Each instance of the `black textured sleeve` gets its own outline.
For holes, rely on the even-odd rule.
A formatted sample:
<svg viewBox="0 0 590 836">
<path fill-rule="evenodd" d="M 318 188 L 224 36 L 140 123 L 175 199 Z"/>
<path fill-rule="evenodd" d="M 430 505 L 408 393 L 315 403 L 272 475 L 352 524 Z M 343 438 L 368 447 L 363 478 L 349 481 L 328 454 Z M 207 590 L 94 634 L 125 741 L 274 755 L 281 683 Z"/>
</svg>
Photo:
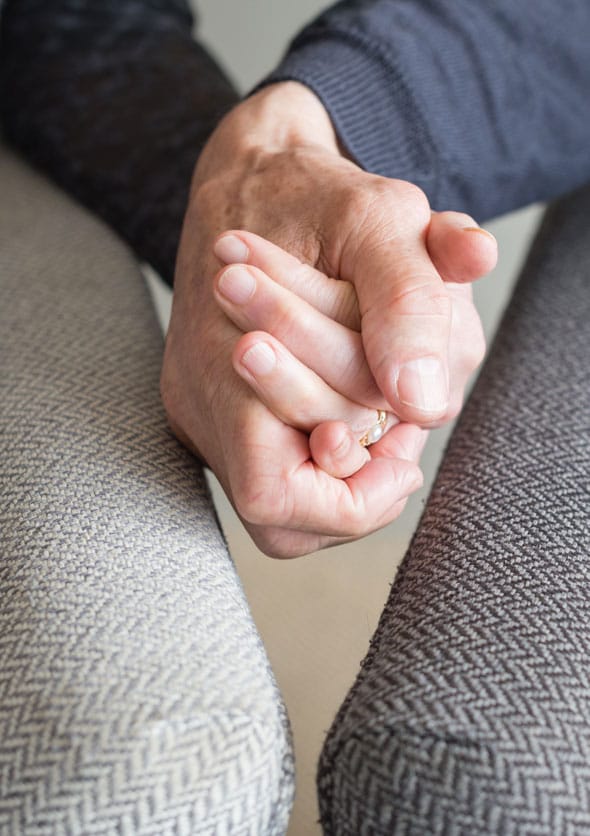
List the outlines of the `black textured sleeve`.
<svg viewBox="0 0 590 836">
<path fill-rule="evenodd" d="M 425 190 L 436 209 L 463 209 L 483 219 L 538 199 L 548 199 L 590 179 L 590 3 L 586 0 L 539 0 L 519 2 L 512 0 L 345 0 L 331 7 L 298 35 L 281 64 L 264 83 L 295 79 L 312 88 L 326 106 L 344 145 L 361 166 L 370 171 L 415 182 Z"/>
<path fill-rule="evenodd" d="M 224 112 L 238 101 L 238 95 L 220 68 L 192 36 L 193 19 L 185 0 L 7 0 L 2 7 L 0 51 L 0 102 L 3 133 L 7 139 L 50 176 L 108 222 L 130 243 L 140 257 L 151 263 L 170 284 L 173 279 L 175 256 L 194 164 L 203 145 Z"/>
</svg>

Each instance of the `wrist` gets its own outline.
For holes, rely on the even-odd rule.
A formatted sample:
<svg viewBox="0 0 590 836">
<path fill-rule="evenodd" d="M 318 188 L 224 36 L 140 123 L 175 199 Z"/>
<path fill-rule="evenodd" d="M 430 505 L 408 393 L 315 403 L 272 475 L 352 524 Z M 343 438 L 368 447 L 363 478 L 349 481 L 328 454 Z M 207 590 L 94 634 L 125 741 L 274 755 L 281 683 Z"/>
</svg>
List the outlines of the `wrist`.
<svg viewBox="0 0 590 836">
<path fill-rule="evenodd" d="M 256 158 L 259 153 L 279 153 L 298 148 L 311 146 L 340 156 L 338 139 L 329 115 L 319 98 L 308 88 L 298 82 L 287 81 L 269 85 L 243 101 L 227 114 L 211 137 L 208 146 L 216 150 L 224 149 L 227 155 L 252 155 Z"/>
<path fill-rule="evenodd" d="M 339 155 L 338 139 L 331 118 L 321 101 L 311 89 L 296 81 L 288 81 L 275 83 L 264 88 L 243 102 L 241 106 L 246 110 L 249 129 L 246 139 L 254 145 L 274 146 L 278 150 L 305 145 L 318 145 Z"/>
</svg>

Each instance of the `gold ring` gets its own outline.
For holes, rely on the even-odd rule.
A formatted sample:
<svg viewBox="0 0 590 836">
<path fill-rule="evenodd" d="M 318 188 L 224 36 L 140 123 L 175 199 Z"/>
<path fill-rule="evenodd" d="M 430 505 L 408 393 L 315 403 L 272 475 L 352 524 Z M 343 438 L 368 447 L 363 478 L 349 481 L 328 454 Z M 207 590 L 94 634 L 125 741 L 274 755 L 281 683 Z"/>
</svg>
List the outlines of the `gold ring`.
<svg viewBox="0 0 590 836">
<path fill-rule="evenodd" d="M 377 442 L 384 435 L 386 419 L 386 412 L 382 410 L 378 410 L 378 418 L 377 423 L 370 428 L 361 438 L 359 442 L 361 446 L 366 447 Z"/>
</svg>

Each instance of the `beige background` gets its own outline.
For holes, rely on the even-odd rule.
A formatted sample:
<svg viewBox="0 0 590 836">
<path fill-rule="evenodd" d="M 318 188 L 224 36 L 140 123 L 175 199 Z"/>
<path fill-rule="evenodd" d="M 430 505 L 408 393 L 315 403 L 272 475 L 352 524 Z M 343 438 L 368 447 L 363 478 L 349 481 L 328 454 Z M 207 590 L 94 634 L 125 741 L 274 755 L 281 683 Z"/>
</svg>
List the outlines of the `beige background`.
<svg viewBox="0 0 590 836">
<path fill-rule="evenodd" d="M 213 486 L 219 513 L 235 561 L 288 708 L 294 734 L 297 763 L 297 795 L 289 832 L 290 836 L 308 836 L 319 833 L 314 779 L 318 755 L 326 732 L 359 667 L 396 570 L 415 528 L 448 435 L 448 430 L 433 433 L 423 459 L 427 484 L 411 501 L 400 521 L 359 542 L 293 561 L 275 562 L 261 555 L 248 538 L 218 486 Z M 327 4 L 311 0 L 246 0 L 200 0 L 200 33 L 244 91 L 273 66 L 298 28 Z M 488 225 L 500 241 L 500 262 L 496 272 L 476 285 L 476 296 L 488 338 L 493 333 L 531 235 L 539 219 L 539 207 L 533 207 Z M 151 280 L 164 323 L 170 306 L 166 293 Z"/>
</svg>

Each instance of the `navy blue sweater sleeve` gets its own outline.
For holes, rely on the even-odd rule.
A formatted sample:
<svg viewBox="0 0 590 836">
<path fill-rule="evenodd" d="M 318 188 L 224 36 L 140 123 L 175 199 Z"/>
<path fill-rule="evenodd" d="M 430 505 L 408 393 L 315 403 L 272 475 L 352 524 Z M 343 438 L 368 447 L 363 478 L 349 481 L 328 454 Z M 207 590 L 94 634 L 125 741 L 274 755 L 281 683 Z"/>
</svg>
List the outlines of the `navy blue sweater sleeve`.
<svg viewBox="0 0 590 836">
<path fill-rule="evenodd" d="M 151 263 L 170 284 L 173 280 L 175 258 L 194 165 L 201 149 L 221 116 L 239 100 L 238 94 L 217 64 L 193 38 L 193 20 L 186 0 L 4 0 L 0 22 L 0 104 L 3 135 L 52 178 L 115 228 L 147 262 Z"/>
<path fill-rule="evenodd" d="M 344 0 L 326 11 L 298 35 L 282 62 L 266 81 L 297 80 L 309 86 L 326 105 L 343 144 L 362 167 L 370 171 L 415 182 L 426 191 L 435 209 L 463 209 L 483 219 L 538 199 L 548 199 L 590 179 L 590 3 L 586 0 L 477 0 Z"/>
<path fill-rule="evenodd" d="M 265 83 L 293 78 L 310 86 L 325 103 L 344 145 L 364 169 L 413 181 L 424 188 L 435 208 L 463 209 L 482 219 L 531 201 L 550 198 L 590 178 L 590 3 L 586 0 L 516 2 L 506 0 L 345 0 L 325 12 L 296 38 L 283 62 Z M 175 255 L 194 162 L 219 119 L 239 98 L 219 67 L 192 37 L 193 24 L 187 0 L 4 0 L 0 22 L 0 105 L 4 135 L 53 178 L 117 229 L 168 281 L 172 281 Z"/>
</svg>

